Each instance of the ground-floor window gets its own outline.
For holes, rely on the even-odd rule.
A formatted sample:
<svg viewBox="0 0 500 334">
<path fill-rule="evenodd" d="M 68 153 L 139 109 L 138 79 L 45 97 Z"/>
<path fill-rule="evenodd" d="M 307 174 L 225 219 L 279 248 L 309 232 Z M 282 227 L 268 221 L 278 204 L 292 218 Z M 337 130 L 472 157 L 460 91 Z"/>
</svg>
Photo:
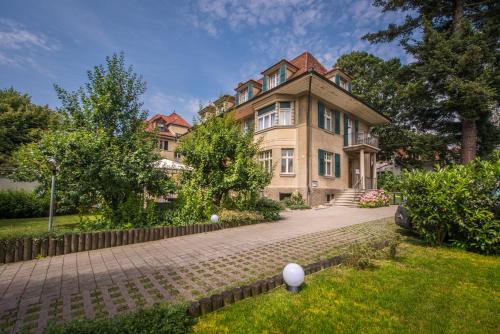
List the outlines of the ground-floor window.
<svg viewBox="0 0 500 334">
<path fill-rule="evenodd" d="M 259 160 L 261 164 L 261 165 L 267 172 L 271 173 L 272 171 L 272 150 L 268 150 L 259 153 Z"/>
<path fill-rule="evenodd" d="M 287 198 L 290 198 L 292 194 L 290 193 L 279 193 L 279 200 L 281 201 Z"/>
<path fill-rule="evenodd" d="M 282 149 L 281 152 L 281 173 L 284 174 L 292 174 L 293 172 L 293 165 L 294 149 Z"/>
<path fill-rule="evenodd" d="M 328 176 L 332 176 L 333 174 L 333 153 L 329 152 L 324 152 L 324 157 L 325 171 L 325 175 Z"/>
</svg>

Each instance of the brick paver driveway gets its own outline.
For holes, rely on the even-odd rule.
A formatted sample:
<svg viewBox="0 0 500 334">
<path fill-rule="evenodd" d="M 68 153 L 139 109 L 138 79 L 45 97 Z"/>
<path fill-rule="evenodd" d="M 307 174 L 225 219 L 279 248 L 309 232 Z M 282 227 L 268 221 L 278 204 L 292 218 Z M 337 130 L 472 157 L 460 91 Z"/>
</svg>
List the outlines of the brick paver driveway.
<svg viewBox="0 0 500 334">
<path fill-rule="evenodd" d="M 289 212 L 283 214 L 285 219 L 273 223 L 253 225 L 144 243 L 50 257 L 37 260 L 0 265 L 0 331 L 13 332 L 24 330 L 41 332 L 49 321 L 61 322 L 81 317 L 94 318 L 105 317 L 136 308 L 151 305 L 162 300 L 183 301 L 199 298 L 236 285 L 277 274 L 286 262 L 295 261 L 305 264 L 350 243 L 378 238 L 392 229 L 387 221 L 375 220 L 394 216 L 395 207 L 367 209 L 332 207 L 327 209 Z"/>
</svg>

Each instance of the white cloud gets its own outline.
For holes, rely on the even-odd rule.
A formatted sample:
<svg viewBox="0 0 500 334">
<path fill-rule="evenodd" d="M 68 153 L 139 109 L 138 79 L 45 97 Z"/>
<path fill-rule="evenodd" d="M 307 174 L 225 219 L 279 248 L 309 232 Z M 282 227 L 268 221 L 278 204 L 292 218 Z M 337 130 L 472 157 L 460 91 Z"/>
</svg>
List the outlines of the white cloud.
<svg viewBox="0 0 500 334">
<path fill-rule="evenodd" d="M 59 45 L 57 41 L 49 40 L 44 34 L 30 31 L 24 26 L 13 21 L 4 19 L 0 19 L 0 65 L 22 68 L 31 68 L 49 77 L 54 78 L 54 74 L 37 60 L 40 52 L 52 52 L 59 49 Z"/>
<path fill-rule="evenodd" d="M 50 51 L 56 50 L 58 47 L 56 43 L 50 43 L 47 38 L 47 37 L 40 33 L 31 32 L 25 29 L 25 27 L 10 20 L 0 19 L 0 49 L 9 49 L 18 50 L 26 48 L 38 48 Z"/>
</svg>

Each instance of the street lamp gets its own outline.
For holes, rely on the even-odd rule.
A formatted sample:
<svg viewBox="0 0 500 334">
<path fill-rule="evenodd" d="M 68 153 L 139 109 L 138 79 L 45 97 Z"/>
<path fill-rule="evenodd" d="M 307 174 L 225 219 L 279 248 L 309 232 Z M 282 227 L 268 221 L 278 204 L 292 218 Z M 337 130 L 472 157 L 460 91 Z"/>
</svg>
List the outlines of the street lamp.
<svg viewBox="0 0 500 334">
<path fill-rule="evenodd" d="M 283 279 L 287 285 L 289 291 L 294 293 L 298 292 L 300 287 L 303 283 L 305 274 L 303 268 L 299 265 L 295 263 L 289 263 L 284 267 L 283 272 Z"/>
<path fill-rule="evenodd" d="M 55 185 L 55 180 L 57 167 L 57 163 L 55 158 L 54 157 L 50 157 L 47 161 L 50 169 L 52 173 L 51 180 L 51 189 L 50 202 L 49 215 L 49 219 L 48 228 L 49 232 L 52 231 L 53 223 L 54 207 Z"/>
</svg>

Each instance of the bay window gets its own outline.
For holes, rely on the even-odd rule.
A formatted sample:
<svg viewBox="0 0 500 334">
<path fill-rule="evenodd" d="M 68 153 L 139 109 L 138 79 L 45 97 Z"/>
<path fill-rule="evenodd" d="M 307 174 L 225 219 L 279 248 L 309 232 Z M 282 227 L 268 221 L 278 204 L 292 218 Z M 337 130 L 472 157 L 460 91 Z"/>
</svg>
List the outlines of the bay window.
<svg viewBox="0 0 500 334">
<path fill-rule="evenodd" d="M 266 107 L 258 111 L 258 130 L 262 130 L 268 128 L 269 128 L 275 125 L 276 117 L 275 103 L 271 105 Z"/>
<path fill-rule="evenodd" d="M 279 125 L 292 125 L 292 111 L 291 102 L 279 102 Z"/>
</svg>

